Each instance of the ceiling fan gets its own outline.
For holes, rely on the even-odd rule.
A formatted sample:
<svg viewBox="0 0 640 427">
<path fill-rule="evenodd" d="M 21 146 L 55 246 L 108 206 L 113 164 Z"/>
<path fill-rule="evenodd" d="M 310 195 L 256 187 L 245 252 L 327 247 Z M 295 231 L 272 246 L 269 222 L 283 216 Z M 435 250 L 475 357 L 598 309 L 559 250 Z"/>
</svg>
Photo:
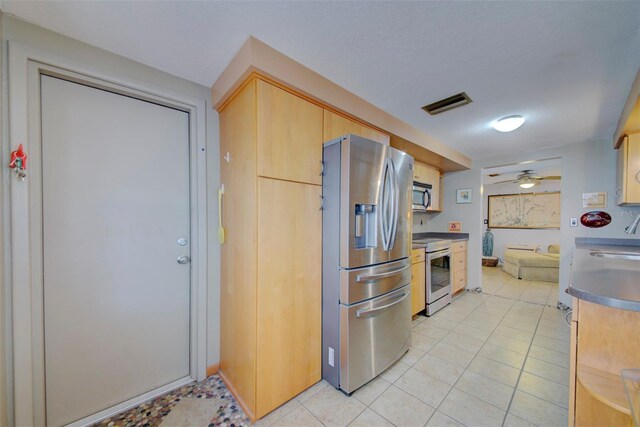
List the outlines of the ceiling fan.
<svg viewBox="0 0 640 427">
<path fill-rule="evenodd" d="M 554 176 L 541 176 L 534 173 L 533 170 L 523 170 L 516 178 L 515 180 L 508 180 L 496 182 L 495 184 L 508 183 L 515 183 L 519 184 L 523 188 L 531 188 L 539 183 L 544 180 L 559 180 L 562 178 L 556 175 Z M 500 174 L 496 174 L 492 176 L 497 176 Z"/>
</svg>

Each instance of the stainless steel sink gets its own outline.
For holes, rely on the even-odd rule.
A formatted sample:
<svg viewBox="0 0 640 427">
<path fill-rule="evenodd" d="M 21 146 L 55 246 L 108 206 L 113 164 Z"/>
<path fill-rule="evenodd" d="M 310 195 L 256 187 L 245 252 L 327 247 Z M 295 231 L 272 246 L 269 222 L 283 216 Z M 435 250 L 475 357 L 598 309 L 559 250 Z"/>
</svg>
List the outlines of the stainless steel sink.
<svg viewBox="0 0 640 427">
<path fill-rule="evenodd" d="M 601 251 L 594 251 L 590 252 L 591 257 L 592 256 L 603 258 L 620 259 L 638 261 L 640 261 L 640 253 L 634 252 L 623 252 Z"/>
</svg>

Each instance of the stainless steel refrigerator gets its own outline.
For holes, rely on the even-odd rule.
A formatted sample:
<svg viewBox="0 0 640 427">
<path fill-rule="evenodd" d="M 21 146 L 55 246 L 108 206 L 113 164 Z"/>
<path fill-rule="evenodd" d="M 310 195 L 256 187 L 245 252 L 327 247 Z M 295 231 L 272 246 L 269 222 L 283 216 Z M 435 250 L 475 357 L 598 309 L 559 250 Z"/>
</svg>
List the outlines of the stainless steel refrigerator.
<svg viewBox="0 0 640 427">
<path fill-rule="evenodd" d="M 411 303 L 410 292 L 411 270 L 411 203 L 413 158 L 404 152 L 355 135 L 348 135 L 324 144 L 323 153 L 324 170 L 323 179 L 323 378 L 335 387 L 349 394 L 375 377 L 389 367 L 407 351 L 411 342 Z"/>
</svg>

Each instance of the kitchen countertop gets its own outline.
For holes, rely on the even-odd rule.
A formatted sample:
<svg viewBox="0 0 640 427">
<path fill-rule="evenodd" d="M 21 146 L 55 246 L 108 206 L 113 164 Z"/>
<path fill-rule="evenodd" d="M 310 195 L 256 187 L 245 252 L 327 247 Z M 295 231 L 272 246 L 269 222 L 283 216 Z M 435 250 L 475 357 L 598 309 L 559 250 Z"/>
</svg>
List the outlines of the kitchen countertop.
<svg viewBox="0 0 640 427">
<path fill-rule="evenodd" d="M 424 232 L 422 233 L 414 233 L 412 236 L 412 240 L 416 240 L 430 238 L 434 238 L 449 239 L 453 241 L 460 240 L 469 240 L 469 233 L 461 233 L 457 232 L 453 233 L 447 232 Z"/>
<path fill-rule="evenodd" d="M 591 255 L 593 251 L 622 252 L 640 255 L 640 239 L 576 238 L 576 244 L 571 273 L 571 281 L 567 292 L 576 297 L 594 303 L 626 310 L 640 311 L 640 260 L 604 258 Z"/>
</svg>

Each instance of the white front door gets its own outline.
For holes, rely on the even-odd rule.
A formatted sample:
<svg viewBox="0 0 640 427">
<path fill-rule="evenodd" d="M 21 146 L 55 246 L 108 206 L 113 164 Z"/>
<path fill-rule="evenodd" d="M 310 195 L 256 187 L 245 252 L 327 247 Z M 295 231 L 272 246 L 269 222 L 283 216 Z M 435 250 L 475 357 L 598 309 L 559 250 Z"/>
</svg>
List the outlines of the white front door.
<svg viewBox="0 0 640 427">
<path fill-rule="evenodd" d="M 189 114 L 169 107 L 54 77 L 41 75 L 41 126 L 44 362 L 47 425 L 57 426 L 81 419 L 190 375 L 190 180 Z"/>
</svg>

